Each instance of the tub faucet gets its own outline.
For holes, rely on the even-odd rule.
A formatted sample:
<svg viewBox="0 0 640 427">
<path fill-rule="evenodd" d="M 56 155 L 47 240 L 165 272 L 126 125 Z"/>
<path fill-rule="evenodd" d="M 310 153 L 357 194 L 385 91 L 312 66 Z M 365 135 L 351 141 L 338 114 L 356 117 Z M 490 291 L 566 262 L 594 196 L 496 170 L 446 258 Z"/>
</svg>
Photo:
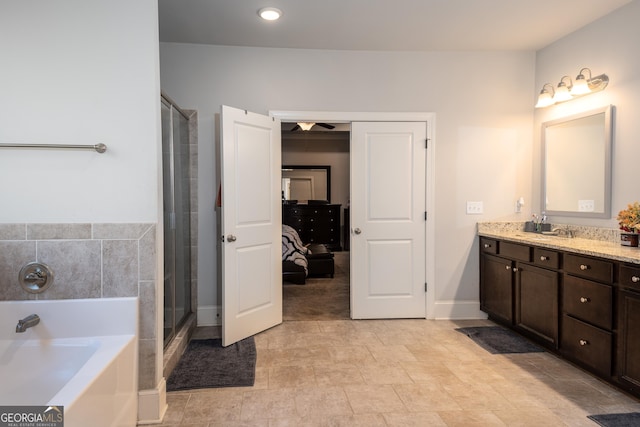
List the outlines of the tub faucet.
<svg viewBox="0 0 640 427">
<path fill-rule="evenodd" d="M 22 333 L 26 331 L 27 329 L 32 327 L 36 325 L 40 322 L 40 318 L 37 314 L 33 314 L 19 320 L 17 325 L 16 328 L 16 333 Z"/>
</svg>

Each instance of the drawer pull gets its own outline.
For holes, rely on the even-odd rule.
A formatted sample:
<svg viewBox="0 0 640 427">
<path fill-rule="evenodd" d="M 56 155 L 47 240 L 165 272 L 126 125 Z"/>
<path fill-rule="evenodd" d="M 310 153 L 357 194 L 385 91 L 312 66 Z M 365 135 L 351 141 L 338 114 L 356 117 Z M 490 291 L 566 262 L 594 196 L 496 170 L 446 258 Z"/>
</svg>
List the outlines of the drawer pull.
<svg viewBox="0 0 640 427">
<path fill-rule="evenodd" d="M 486 249 L 487 249 L 491 247 L 491 245 L 486 243 L 484 245 L 485 250 Z"/>
<path fill-rule="evenodd" d="M 514 267 L 513 270 L 513 272 L 517 272 L 520 270 L 516 267 Z"/>
<path fill-rule="evenodd" d="M 591 301 L 590 298 L 586 297 L 581 297 L 580 300 L 581 303 L 587 303 Z"/>
<path fill-rule="evenodd" d="M 511 266 L 507 265 L 506 268 L 506 270 L 511 270 Z"/>
<path fill-rule="evenodd" d="M 640 282 L 640 277 L 636 276 L 632 276 L 631 280 L 633 283 L 637 283 Z"/>
<path fill-rule="evenodd" d="M 584 271 L 589 269 L 590 268 L 589 265 L 581 264 L 580 266 L 580 270 L 583 270 Z"/>
<path fill-rule="evenodd" d="M 581 339 L 579 341 L 580 346 L 584 346 L 589 345 L 589 341 Z"/>
<path fill-rule="evenodd" d="M 540 261 L 545 261 L 549 260 L 549 257 L 542 255 L 544 256 L 540 256 Z"/>
</svg>

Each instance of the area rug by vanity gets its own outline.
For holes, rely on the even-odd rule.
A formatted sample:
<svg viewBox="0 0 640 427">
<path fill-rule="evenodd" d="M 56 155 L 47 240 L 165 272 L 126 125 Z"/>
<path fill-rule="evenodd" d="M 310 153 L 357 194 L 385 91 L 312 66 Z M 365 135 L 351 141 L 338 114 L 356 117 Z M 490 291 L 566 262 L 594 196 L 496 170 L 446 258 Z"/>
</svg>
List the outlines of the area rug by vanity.
<svg viewBox="0 0 640 427">
<path fill-rule="evenodd" d="M 236 387 L 241 386 L 253 386 L 255 379 L 256 353 L 254 338 L 250 337 L 227 347 L 222 347 L 220 339 L 191 340 L 167 382 L 167 391 L 172 391 L 203 388 Z"/>
<path fill-rule="evenodd" d="M 606 427 L 635 427 L 640 426 L 640 412 L 633 412 L 631 413 L 603 414 L 595 415 L 591 415 L 587 417 L 592 420 L 601 426 Z"/>
<path fill-rule="evenodd" d="M 466 335 L 483 348 L 493 354 L 523 353 L 536 352 L 544 352 L 545 350 L 530 342 L 514 332 L 505 328 L 497 326 L 483 326 L 479 327 L 468 327 L 455 329 L 460 332 Z"/>
</svg>

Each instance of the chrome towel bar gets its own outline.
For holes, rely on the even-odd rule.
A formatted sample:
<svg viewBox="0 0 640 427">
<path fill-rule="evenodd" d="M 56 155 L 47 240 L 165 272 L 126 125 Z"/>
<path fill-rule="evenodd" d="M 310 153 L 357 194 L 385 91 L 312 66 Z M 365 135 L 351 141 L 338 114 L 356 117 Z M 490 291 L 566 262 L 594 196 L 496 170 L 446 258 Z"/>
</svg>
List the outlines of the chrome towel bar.
<svg viewBox="0 0 640 427">
<path fill-rule="evenodd" d="M 59 144 L 18 144 L 0 143 L 0 148 L 37 149 L 67 149 L 90 150 L 94 150 L 99 153 L 103 153 L 107 150 L 107 146 L 101 143 L 93 145 L 81 145 Z"/>
</svg>

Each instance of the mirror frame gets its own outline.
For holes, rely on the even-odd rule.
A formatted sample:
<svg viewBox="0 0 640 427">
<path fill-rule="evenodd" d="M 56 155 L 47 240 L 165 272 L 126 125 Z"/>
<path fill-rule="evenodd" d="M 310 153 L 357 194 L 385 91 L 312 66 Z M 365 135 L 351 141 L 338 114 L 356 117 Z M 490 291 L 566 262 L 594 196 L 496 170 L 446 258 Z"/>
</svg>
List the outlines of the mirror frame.
<svg viewBox="0 0 640 427">
<path fill-rule="evenodd" d="M 309 169 L 320 169 L 326 171 L 326 183 L 327 199 L 328 203 L 331 203 L 331 166 L 327 165 L 282 165 L 281 168 L 282 170 L 287 169 L 294 169 L 298 170 Z"/>
<path fill-rule="evenodd" d="M 542 123 L 542 127 L 541 140 L 542 138 L 541 179 L 542 194 L 541 203 L 542 210 L 547 215 L 567 216 L 591 218 L 611 218 L 612 178 L 612 154 L 613 132 L 613 119 L 614 105 L 609 106 L 587 111 L 573 115 Z M 547 145 L 549 142 L 547 139 L 547 128 L 557 125 L 604 113 L 604 156 L 603 160 L 604 164 L 604 198 L 603 205 L 604 211 L 600 212 L 589 212 L 571 211 L 551 210 L 546 208 L 547 192 Z"/>
</svg>

